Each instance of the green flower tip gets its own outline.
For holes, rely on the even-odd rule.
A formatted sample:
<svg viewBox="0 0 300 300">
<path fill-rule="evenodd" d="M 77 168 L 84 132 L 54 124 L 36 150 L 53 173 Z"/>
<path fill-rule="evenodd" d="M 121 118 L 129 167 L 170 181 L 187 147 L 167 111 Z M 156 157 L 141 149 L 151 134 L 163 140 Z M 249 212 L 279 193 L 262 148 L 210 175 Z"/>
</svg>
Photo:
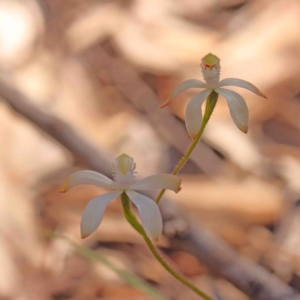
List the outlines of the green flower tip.
<svg viewBox="0 0 300 300">
<path fill-rule="evenodd" d="M 210 53 L 208 54 L 202 58 L 202 63 L 205 65 L 212 66 L 217 64 L 221 61 L 220 60 L 216 55 Z"/>
</svg>

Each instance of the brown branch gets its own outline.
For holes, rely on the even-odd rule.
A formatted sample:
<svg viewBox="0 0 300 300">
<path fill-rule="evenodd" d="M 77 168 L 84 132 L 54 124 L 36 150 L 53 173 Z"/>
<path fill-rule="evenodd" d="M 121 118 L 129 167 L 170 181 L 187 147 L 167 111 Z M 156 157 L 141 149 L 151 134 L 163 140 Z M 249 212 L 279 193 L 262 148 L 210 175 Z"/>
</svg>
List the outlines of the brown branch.
<svg viewBox="0 0 300 300">
<path fill-rule="evenodd" d="M 45 132 L 57 142 L 69 150 L 76 159 L 97 170 L 102 170 L 105 174 L 110 174 L 111 170 L 111 166 L 107 163 L 109 155 L 105 153 L 105 150 L 98 146 L 96 149 L 87 139 L 80 135 L 70 126 L 60 119 L 46 112 L 46 110 L 37 106 L 29 99 L 16 90 L 8 86 L 4 82 L 0 81 L 0 96 L 4 98 L 11 108 L 20 115 L 27 119 L 35 126 Z"/>
<path fill-rule="evenodd" d="M 170 241 L 175 245 L 193 254 L 205 265 L 211 270 L 215 272 L 227 280 L 254 299 L 261 300 L 300 300 L 300 296 L 290 287 L 261 267 L 241 256 L 223 241 L 206 230 L 201 227 L 196 226 L 194 222 L 180 211 L 178 207 L 173 203 L 164 198 L 161 205 L 164 222 L 165 233 L 170 237 Z M 110 174 L 110 165 L 104 157 L 103 150 L 95 147 L 88 141 L 84 138 L 76 133 L 69 125 L 33 104 L 27 97 L 0 81 L 0 95 L 16 113 L 27 119 L 34 125 L 45 132 L 56 141 L 67 149 L 78 159 L 93 169 L 106 175 Z"/>
</svg>

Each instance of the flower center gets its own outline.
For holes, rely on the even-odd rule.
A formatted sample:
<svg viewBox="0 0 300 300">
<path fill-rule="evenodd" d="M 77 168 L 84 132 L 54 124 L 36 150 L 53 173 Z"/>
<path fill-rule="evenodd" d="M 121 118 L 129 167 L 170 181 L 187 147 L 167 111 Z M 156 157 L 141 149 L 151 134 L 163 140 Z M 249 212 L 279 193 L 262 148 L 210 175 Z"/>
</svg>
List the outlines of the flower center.
<svg viewBox="0 0 300 300">
<path fill-rule="evenodd" d="M 210 69 L 212 71 L 213 68 L 217 69 L 217 65 L 215 64 L 211 65 L 205 64 L 204 67 L 205 71 L 206 69 Z"/>
<path fill-rule="evenodd" d="M 203 57 L 202 60 L 201 67 L 203 76 L 205 80 L 209 87 L 213 87 L 219 82 L 220 74 L 220 59 L 216 56 L 210 53 Z"/>
<path fill-rule="evenodd" d="M 135 181 L 134 176 L 136 165 L 133 159 L 127 155 L 126 154 L 122 154 L 114 160 L 113 164 L 114 168 L 114 180 L 116 183 L 125 187 L 130 185 L 134 183 Z"/>
</svg>

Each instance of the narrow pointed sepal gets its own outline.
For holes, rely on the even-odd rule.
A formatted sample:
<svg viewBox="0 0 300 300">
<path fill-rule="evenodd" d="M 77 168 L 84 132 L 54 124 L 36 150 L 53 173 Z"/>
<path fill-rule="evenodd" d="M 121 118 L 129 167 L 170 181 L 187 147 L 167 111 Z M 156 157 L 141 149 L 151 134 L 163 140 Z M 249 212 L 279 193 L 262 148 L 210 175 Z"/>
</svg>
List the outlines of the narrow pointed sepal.
<svg viewBox="0 0 300 300">
<path fill-rule="evenodd" d="M 151 199 L 134 191 L 126 191 L 126 193 L 133 203 L 137 206 L 142 224 L 145 231 L 148 237 L 154 240 L 158 240 L 162 232 L 163 224 L 162 219 L 158 205 Z"/>
<path fill-rule="evenodd" d="M 180 188 L 181 182 L 182 180 L 178 177 L 174 175 L 168 174 L 160 174 L 158 175 L 153 175 L 143 179 L 137 182 L 130 186 L 131 191 L 132 190 L 141 190 L 162 189 L 166 189 L 171 190 L 177 193 L 178 192 L 180 191 L 181 187 Z"/>
<path fill-rule="evenodd" d="M 246 135 L 248 132 L 248 127 L 245 127 L 244 130 L 242 130 Z"/>
<path fill-rule="evenodd" d="M 167 107 L 171 102 L 172 101 L 171 96 L 169 97 L 168 98 L 160 107 L 161 109 Z"/>
<path fill-rule="evenodd" d="M 62 186 L 60 190 L 60 193 L 66 193 L 68 191 L 69 187 L 70 177 L 68 178 L 67 179 Z"/>
<path fill-rule="evenodd" d="M 84 210 L 81 221 L 81 238 L 83 239 L 87 237 L 93 233 L 99 226 L 102 220 L 104 212 L 108 204 L 110 203 L 118 197 L 122 192 L 123 191 L 112 191 L 114 192 L 107 193 L 97 197 L 91 200 L 87 205 Z"/>
<path fill-rule="evenodd" d="M 175 89 L 165 102 L 164 102 L 160 108 L 163 108 L 169 105 L 174 98 L 175 98 L 181 93 L 191 88 L 205 88 L 207 87 L 206 83 L 196 79 L 192 79 L 185 81 L 182 83 L 177 87 Z"/>
<path fill-rule="evenodd" d="M 60 192 L 64 193 L 68 191 L 71 188 L 77 185 L 84 184 L 95 185 L 101 187 L 114 189 L 118 189 L 116 183 L 112 181 L 112 180 L 98 172 L 86 170 L 81 170 L 70 175 L 61 188 Z"/>
<path fill-rule="evenodd" d="M 259 96 L 266 98 L 267 98 L 258 88 L 249 82 L 241 79 L 233 78 L 227 78 L 222 80 L 218 83 L 217 87 L 230 86 L 234 86 L 243 88 L 248 90 L 254 93 Z"/>
<path fill-rule="evenodd" d="M 188 104 L 186 109 L 185 120 L 187 131 L 193 141 L 201 128 L 202 120 L 202 105 L 203 103 L 212 91 L 207 89 L 203 91 L 194 96 Z"/>
<path fill-rule="evenodd" d="M 234 122 L 237 126 L 242 132 L 247 133 L 248 131 L 249 116 L 248 109 L 247 105 L 243 97 L 237 93 L 233 91 L 221 88 L 218 88 L 214 90 L 224 97 L 227 101 L 230 111 L 231 116 Z"/>
</svg>

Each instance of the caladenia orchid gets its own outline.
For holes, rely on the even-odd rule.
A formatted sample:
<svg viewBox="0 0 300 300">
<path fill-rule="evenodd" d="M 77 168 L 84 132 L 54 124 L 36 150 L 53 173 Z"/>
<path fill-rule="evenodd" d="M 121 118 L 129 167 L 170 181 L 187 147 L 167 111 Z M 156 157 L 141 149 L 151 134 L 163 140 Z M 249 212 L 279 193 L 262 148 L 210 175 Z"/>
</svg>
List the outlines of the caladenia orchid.
<svg viewBox="0 0 300 300">
<path fill-rule="evenodd" d="M 227 101 L 230 111 L 231 117 L 239 129 L 247 134 L 249 118 L 248 109 L 245 101 L 242 96 L 235 92 L 224 88 L 226 86 L 234 86 L 244 88 L 262 97 L 266 98 L 266 96 L 257 88 L 251 83 L 241 79 L 233 78 L 227 78 L 220 81 L 220 59 L 216 56 L 210 53 L 203 57 L 202 60 L 201 66 L 203 77 L 205 82 L 195 79 L 188 80 L 179 85 L 161 107 L 162 108 L 170 104 L 173 99 L 185 90 L 192 88 L 203 88 L 204 90 L 194 96 L 187 105 L 185 118 L 187 130 L 192 139 L 195 139 L 201 127 L 202 121 L 202 110 L 201 108 L 204 101 L 214 92 L 223 96 Z"/>
<path fill-rule="evenodd" d="M 114 169 L 113 180 L 100 173 L 94 171 L 84 170 L 73 173 L 66 181 L 60 192 L 66 192 L 71 188 L 77 185 L 84 184 L 88 184 L 110 189 L 115 190 L 98 196 L 90 201 L 87 205 L 83 213 L 81 221 L 81 237 L 85 238 L 92 234 L 97 229 L 101 222 L 107 205 L 124 193 L 128 196 L 138 209 L 141 221 L 148 237 L 157 240 L 162 232 L 162 218 L 157 204 L 151 199 L 135 191 L 157 189 L 168 189 L 176 192 L 180 191 L 181 178 L 169 174 L 153 175 L 139 181 L 135 181 L 135 171 L 136 165 L 133 159 L 126 154 L 122 154 L 114 160 L 113 165 Z"/>
<path fill-rule="evenodd" d="M 247 104 L 242 96 L 235 92 L 224 88 L 226 86 L 234 86 L 244 88 L 262 97 L 266 98 L 266 96 L 257 88 L 252 84 L 244 80 L 235 78 L 227 78 L 220 81 L 220 59 L 216 56 L 210 53 L 202 58 L 201 66 L 203 77 L 205 82 L 195 79 L 191 79 L 184 82 L 177 87 L 160 108 L 163 108 L 169 105 L 173 99 L 181 93 L 190 88 L 202 88 L 204 90 L 195 95 L 190 101 L 187 106 L 185 116 L 185 121 L 187 130 L 190 136 L 193 141 L 191 145 L 172 173 L 174 175 L 178 174 L 190 156 L 199 141 L 216 105 L 220 93 L 227 101 L 233 121 L 242 132 L 247 133 L 248 130 L 249 116 Z M 158 203 L 164 194 L 165 190 L 163 188 L 156 199 L 156 203 Z M 207 98 L 205 112 L 202 119 L 202 105 Z"/>
<path fill-rule="evenodd" d="M 107 205 L 120 196 L 125 216 L 127 220 L 136 231 L 142 235 L 148 247 L 154 256 L 163 267 L 175 278 L 206 300 L 212 300 L 211 298 L 174 270 L 162 257 L 150 239 L 157 240 L 161 234 L 163 225 L 161 215 L 157 204 L 151 199 L 135 191 L 158 189 L 168 189 L 177 193 L 180 191 L 181 179 L 174 175 L 169 174 L 153 175 L 138 181 L 135 180 L 135 171 L 136 165 L 133 159 L 126 154 L 122 154 L 114 160 L 113 164 L 114 170 L 114 181 L 99 172 L 84 170 L 73 173 L 66 181 L 62 187 L 60 192 L 64 193 L 74 186 L 82 184 L 89 184 L 114 190 L 113 191 L 96 197 L 89 202 L 84 210 L 81 222 L 81 237 L 85 238 L 92 234 L 97 229 L 101 222 Z M 135 204 L 138 209 L 141 221 L 140 223 L 132 212 L 130 200 Z"/>
</svg>

